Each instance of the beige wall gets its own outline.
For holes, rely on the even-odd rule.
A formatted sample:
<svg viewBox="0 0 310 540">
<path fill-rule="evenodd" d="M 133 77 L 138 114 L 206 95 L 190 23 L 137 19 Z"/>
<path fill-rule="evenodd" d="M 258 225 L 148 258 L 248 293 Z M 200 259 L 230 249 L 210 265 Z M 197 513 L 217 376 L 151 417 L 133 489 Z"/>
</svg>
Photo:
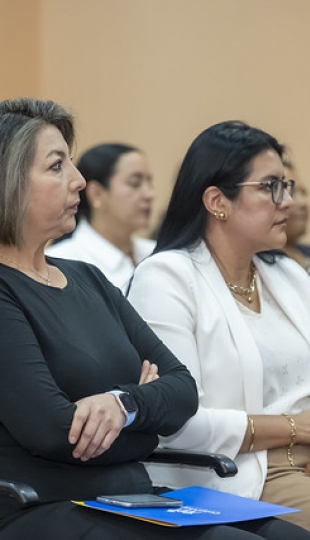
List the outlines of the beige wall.
<svg viewBox="0 0 310 540">
<path fill-rule="evenodd" d="M 40 68 L 39 57 L 38 36 L 39 0 L 0 0 L 0 100 L 14 97 L 27 96 L 33 96 L 38 90 L 39 72 Z"/>
<path fill-rule="evenodd" d="M 310 108 L 308 104 L 310 93 L 310 1 L 306 0 L 44 0 L 31 1 L 0 0 L 11 14 L 7 31 L 7 59 L 15 69 L 17 60 L 20 71 L 19 77 L 13 74 L 11 83 L 0 81 L 0 95 L 33 92 L 37 97 L 52 98 L 70 107 L 76 113 L 78 122 L 78 153 L 88 146 L 99 142 L 117 140 L 136 144 L 147 151 L 154 173 L 157 196 L 154 220 L 166 203 L 177 167 L 192 139 L 208 125 L 226 119 L 242 119 L 269 131 L 291 146 L 301 173 L 309 187 Z M 18 20 L 26 20 L 26 25 L 18 25 L 17 31 L 13 31 L 13 8 L 17 3 L 20 9 Z M 30 13 L 37 6 L 38 27 Z M 34 37 L 37 46 L 34 51 Z"/>
</svg>

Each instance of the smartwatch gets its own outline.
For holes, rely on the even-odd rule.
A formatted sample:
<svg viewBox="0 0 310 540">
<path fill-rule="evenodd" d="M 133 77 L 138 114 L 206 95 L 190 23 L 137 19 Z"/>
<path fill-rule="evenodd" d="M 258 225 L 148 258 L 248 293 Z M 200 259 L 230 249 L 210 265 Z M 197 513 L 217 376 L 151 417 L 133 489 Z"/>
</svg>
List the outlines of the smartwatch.
<svg viewBox="0 0 310 540">
<path fill-rule="evenodd" d="M 126 421 L 123 427 L 126 427 L 132 424 L 136 417 L 138 410 L 138 406 L 136 401 L 130 393 L 119 390 L 113 390 L 108 392 L 109 393 L 114 395 L 116 400 L 118 403 L 121 410 L 125 415 Z"/>
</svg>

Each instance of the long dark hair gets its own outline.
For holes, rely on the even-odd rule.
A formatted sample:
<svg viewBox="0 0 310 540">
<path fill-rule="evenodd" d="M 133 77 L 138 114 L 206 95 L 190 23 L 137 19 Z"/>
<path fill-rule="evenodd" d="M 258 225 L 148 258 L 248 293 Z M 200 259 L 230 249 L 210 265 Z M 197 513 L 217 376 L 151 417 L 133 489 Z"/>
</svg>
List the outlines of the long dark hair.
<svg viewBox="0 0 310 540">
<path fill-rule="evenodd" d="M 195 247 L 204 236 L 208 218 L 208 213 L 203 204 L 202 199 L 204 191 L 210 186 L 217 186 L 229 200 L 237 199 L 240 189 L 236 184 L 244 181 L 250 172 L 253 158 L 263 151 L 269 149 L 275 150 L 282 160 L 286 148 L 269 134 L 240 121 L 226 121 L 210 127 L 202 132 L 193 142 L 187 152 L 181 166 L 162 225 L 159 229 L 157 243 L 154 253 L 171 249 L 179 249 L 187 247 Z"/>
</svg>

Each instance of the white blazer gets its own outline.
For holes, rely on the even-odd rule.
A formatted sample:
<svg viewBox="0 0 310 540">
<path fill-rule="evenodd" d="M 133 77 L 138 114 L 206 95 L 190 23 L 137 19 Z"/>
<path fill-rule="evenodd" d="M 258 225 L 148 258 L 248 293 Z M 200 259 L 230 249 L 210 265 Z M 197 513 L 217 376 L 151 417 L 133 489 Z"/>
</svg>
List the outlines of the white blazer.
<svg viewBox="0 0 310 540">
<path fill-rule="evenodd" d="M 165 343 L 183 363 L 187 365 L 196 380 L 199 393 L 200 403 L 198 411 L 176 435 L 160 439 L 164 446 L 200 452 L 224 453 L 236 461 L 239 471 L 235 478 L 221 479 L 213 472 L 200 469 L 185 467 L 181 470 L 167 465 L 153 465 L 148 467 L 154 483 L 178 488 L 187 485 L 198 484 L 248 497 L 259 498 L 265 481 L 267 469 L 267 451 L 248 454 L 238 454 L 247 426 L 247 414 L 263 414 L 263 363 L 255 342 L 220 272 L 204 242 L 193 250 L 171 250 L 154 255 L 142 262 L 136 270 L 129 295 L 129 299 L 136 309 Z M 272 266 L 255 257 L 255 264 L 264 283 L 310 345 L 310 280 L 306 272 L 295 262 L 285 257 Z"/>
<path fill-rule="evenodd" d="M 48 247 L 45 251 L 47 255 L 69 259 L 78 260 L 93 264 L 99 268 L 112 283 L 121 289 L 124 294 L 127 292 L 128 286 L 134 270 L 134 265 L 131 259 L 113 244 L 104 238 L 92 228 L 87 221 L 82 220 L 71 237 Z M 155 241 L 143 238 L 133 237 L 132 239 L 134 256 L 137 263 L 141 262 L 145 258 L 152 252 L 155 246 Z"/>
</svg>

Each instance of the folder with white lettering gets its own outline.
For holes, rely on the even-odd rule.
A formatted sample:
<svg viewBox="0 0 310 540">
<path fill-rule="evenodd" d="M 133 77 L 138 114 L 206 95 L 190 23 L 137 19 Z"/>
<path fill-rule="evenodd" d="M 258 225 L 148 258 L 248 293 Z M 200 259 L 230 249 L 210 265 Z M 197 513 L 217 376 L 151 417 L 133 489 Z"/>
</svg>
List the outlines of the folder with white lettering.
<svg viewBox="0 0 310 540">
<path fill-rule="evenodd" d="M 231 523 L 278 516 L 300 511 L 297 509 L 273 504 L 238 496 L 231 494 L 197 486 L 190 487 L 171 491 L 162 496 L 182 499 L 183 506 L 176 508 L 171 507 L 167 508 L 127 508 L 105 504 L 95 501 L 71 501 L 77 504 L 89 508 L 121 515 L 162 525 L 174 527 L 200 525 L 211 525 Z"/>
</svg>

